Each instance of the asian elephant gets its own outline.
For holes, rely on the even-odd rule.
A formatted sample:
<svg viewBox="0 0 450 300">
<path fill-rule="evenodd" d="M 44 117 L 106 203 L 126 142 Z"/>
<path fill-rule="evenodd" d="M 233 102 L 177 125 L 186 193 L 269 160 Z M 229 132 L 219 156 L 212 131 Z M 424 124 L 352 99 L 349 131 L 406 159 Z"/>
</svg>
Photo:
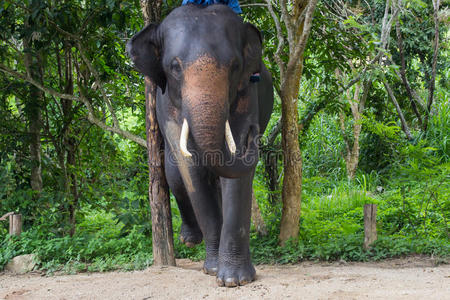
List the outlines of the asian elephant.
<svg viewBox="0 0 450 300">
<path fill-rule="evenodd" d="M 198 245 L 204 238 L 206 249 L 206 257 L 203 269 L 205 273 L 217 276 L 219 286 L 237 286 L 253 281 L 255 277 L 255 270 L 251 262 L 249 246 L 252 182 L 258 158 L 258 138 L 264 131 L 271 115 L 273 103 L 273 90 L 271 76 L 262 62 L 262 41 L 260 33 L 253 25 L 246 23 L 227 6 L 218 4 L 209 6 L 186 5 L 174 9 L 159 25 L 150 24 L 130 39 L 127 45 L 127 51 L 137 69 L 157 84 L 156 110 L 158 123 L 164 138 L 166 177 L 170 188 L 177 201 L 182 221 L 180 240 L 188 246 Z"/>
</svg>

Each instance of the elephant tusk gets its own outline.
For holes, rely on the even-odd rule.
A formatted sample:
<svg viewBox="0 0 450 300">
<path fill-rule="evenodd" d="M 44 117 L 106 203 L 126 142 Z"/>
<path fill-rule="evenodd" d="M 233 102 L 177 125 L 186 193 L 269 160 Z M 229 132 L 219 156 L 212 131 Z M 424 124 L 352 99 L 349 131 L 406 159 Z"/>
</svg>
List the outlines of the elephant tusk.
<svg viewBox="0 0 450 300">
<path fill-rule="evenodd" d="M 180 149 L 183 156 L 188 157 L 192 157 L 192 155 L 187 149 L 187 143 L 189 132 L 189 127 L 188 123 L 186 119 L 184 119 L 181 132 L 180 139 Z"/>
<path fill-rule="evenodd" d="M 229 149 L 231 153 L 232 154 L 234 155 L 236 151 L 236 147 L 228 120 L 227 119 L 225 126 L 225 138 Z"/>
</svg>

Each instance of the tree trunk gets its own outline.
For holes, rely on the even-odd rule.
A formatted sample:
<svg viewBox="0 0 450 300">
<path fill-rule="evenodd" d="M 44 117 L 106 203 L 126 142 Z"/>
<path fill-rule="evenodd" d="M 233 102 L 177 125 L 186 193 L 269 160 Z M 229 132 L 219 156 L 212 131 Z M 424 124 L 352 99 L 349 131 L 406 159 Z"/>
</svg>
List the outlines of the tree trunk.
<svg viewBox="0 0 450 300">
<path fill-rule="evenodd" d="M 353 129 L 353 144 L 351 150 L 349 154 L 347 165 L 348 175 L 350 179 L 354 178 L 359 161 L 359 155 L 360 151 L 359 140 L 362 127 L 361 121 L 361 117 L 360 113 L 362 112 L 364 104 L 360 103 L 359 98 L 360 100 L 360 84 L 355 85 L 355 90 L 353 100 L 349 99 L 354 122 Z"/>
<path fill-rule="evenodd" d="M 414 92 L 411 87 L 407 79 L 406 74 L 406 63 L 404 55 L 403 46 L 403 39 L 401 33 L 399 20 L 396 23 L 396 31 L 398 47 L 400 59 L 400 75 L 403 83 L 407 92 L 410 102 L 412 108 L 417 117 L 418 123 L 420 127 L 423 127 L 422 122 L 422 118 L 419 112 L 415 101 Z"/>
<path fill-rule="evenodd" d="M 282 1 L 277 3 L 281 8 L 281 17 L 278 18 L 273 8 L 271 0 L 266 0 L 268 5 L 268 9 L 276 25 L 278 42 L 277 50 L 275 54 L 275 59 L 279 65 L 280 71 L 282 110 L 282 143 L 284 158 L 284 176 L 282 192 L 283 207 L 281 220 L 279 240 L 283 246 L 288 239 L 297 239 L 298 237 L 301 208 L 302 176 L 302 156 L 299 143 L 298 96 L 300 83 L 303 67 L 303 56 L 304 52 L 311 28 L 313 16 L 317 4 L 317 0 L 303 0 L 290 2 Z M 286 29 L 289 53 L 285 53 L 284 33 L 280 24 L 281 19 L 284 23 Z M 283 62 L 282 53 L 288 54 L 289 58 L 287 65 Z"/>
<path fill-rule="evenodd" d="M 282 192 L 282 197 L 283 205 L 279 239 L 282 245 L 290 238 L 297 239 L 299 231 L 299 224 L 301 209 L 302 175 L 302 156 L 299 145 L 298 138 L 299 134 L 298 127 L 298 113 L 297 109 L 298 99 L 298 93 L 303 65 L 303 56 L 296 66 L 288 68 L 285 80 L 282 85 L 282 142 L 284 157 L 284 176 Z"/>
<path fill-rule="evenodd" d="M 69 172 L 70 195 L 69 208 L 69 212 L 70 236 L 73 236 L 75 234 L 76 226 L 76 211 L 78 206 L 79 198 L 78 187 L 77 176 L 73 169 L 75 168 L 76 160 L 76 154 L 75 137 L 68 137 L 65 144 L 66 145 L 67 159 L 67 164 Z"/>
<path fill-rule="evenodd" d="M 357 159 L 355 156 L 355 152 L 353 152 L 353 147 L 350 146 L 350 142 L 348 137 L 346 135 L 345 121 L 346 117 L 343 111 L 339 111 L 339 125 L 346 149 L 344 150 L 346 151 L 345 155 L 343 155 L 346 166 L 347 176 L 349 180 L 353 179 L 356 172 L 355 159 Z"/>
<path fill-rule="evenodd" d="M 429 88 L 428 99 L 426 108 L 426 112 L 424 124 L 424 131 L 427 131 L 428 123 L 431 112 L 431 109 L 433 102 L 435 87 L 436 75 L 437 61 L 439 50 L 439 18 L 438 13 L 440 4 L 440 0 L 432 0 L 433 4 L 433 18 L 435 27 L 433 47 L 432 69 L 430 78 L 429 83 Z"/>
<path fill-rule="evenodd" d="M 161 10 L 163 1 L 161 0 L 140 0 L 141 11 L 142 11 L 144 21 L 146 25 L 155 22 L 160 22 L 161 18 Z"/>
<path fill-rule="evenodd" d="M 164 170 L 163 141 L 156 118 L 156 85 L 147 77 L 145 77 L 146 118 L 146 126 L 149 174 L 149 196 L 151 209 L 152 223 L 153 255 L 155 265 L 175 265 L 174 249 L 173 242 L 173 234 L 169 193 Z M 145 24 L 160 21 L 161 13 L 162 0 L 141 0 L 140 2 Z"/>
<path fill-rule="evenodd" d="M 253 224 L 258 234 L 264 236 L 268 234 L 267 229 L 261 214 L 254 192 L 252 192 L 252 200 L 251 219 Z"/>
<path fill-rule="evenodd" d="M 278 182 L 278 151 L 274 150 L 274 148 L 269 148 L 268 143 L 267 146 L 261 148 L 262 152 L 261 156 L 263 161 L 264 167 L 264 176 L 269 189 L 268 200 L 272 205 L 275 205 L 279 198 L 277 193 L 276 193 L 279 187 Z"/>
<path fill-rule="evenodd" d="M 280 134 L 282 127 L 282 123 L 280 118 L 272 129 L 267 138 L 267 139 L 260 149 L 261 149 L 261 156 L 264 166 L 264 174 L 268 186 L 270 191 L 268 198 L 269 202 L 274 206 L 279 200 L 279 195 L 277 192 L 279 189 L 279 183 L 278 160 L 279 158 L 281 145 L 275 143 L 276 137 Z"/>
<path fill-rule="evenodd" d="M 72 122 L 74 113 L 73 108 L 73 102 L 66 99 L 61 99 L 62 110 L 63 114 L 62 147 L 62 153 L 64 153 L 62 158 L 64 166 L 65 191 L 68 202 L 68 213 L 69 215 L 68 220 L 70 228 L 69 231 L 70 236 L 75 235 L 76 225 L 76 212 L 78 205 L 79 196 L 78 191 L 78 186 L 76 173 L 74 170 L 76 163 L 76 141 L 73 135 Z M 74 91 L 73 72 L 73 65 L 71 49 L 70 45 L 65 45 L 65 82 L 64 93 L 72 95 Z"/>
<path fill-rule="evenodd" d="M 343 112 L 340 112 L 339 117 L 339 123 L 342 135 L 345 143 L 346 148 L 346 152 L 344 159 L 346 164 L 347 176 L 351 181 L 354 177 L 359 163 L 360 146 L 359 145 L 360 134 L 362 129 L 361 116 L 364 110 L 366 100 L 371 83 L 370 81 L 364 83 L 363 92 L 362 98 L 360 92 L 360 84 L 358 83 L 355 84 L 355 89 L 353 98 L 351 97 L 350 90 L 347 91 L 347 96 L 351 110 L 352 115 L 354 123 L 352 129 L 353 139 L 352 143 L 346 136 L 345 129 L 345 116 Z M 339 77 L 341 76 L 339 71 L 337 71 Z"/>
<path fill-rule="evenodd" d="M 384 85 L 389 97 L 393 103 L 399 116 L 401 123 L 401 127 L 408 139 L 408 140 L 412 140 L 412 136 L 410 132 L 409 126 L 407 124 L 406 120 L 400 107 L 390 86 L 388 82 L 387 81 L 383 81 Z"/>
<path fill-rule="evenodd" d="M 356 172 L 359 162 L 359 152 L 360 148 L 359 144 L 359 140 L 361 129 L 361 124 L 355 124 L 353 130 L 353 146 L 349 152 L 347 156 L 346 162 L 347 174 L 348 178 L 352 180 L 355 176 Z"/>
<path fill-rule="evenodd" d="M 24 101 L 26 106 L 26 112 L 29 124 L 28 128 L 30 149 L 31 169 L 30 185 L 33 192 L 33 199 L 39 198 L 43 185 L 42 179 L 41 158 L 41 130 L 42 126 L 41 107 L 44 102 L 44 93 L 34 86 L 30 85 L 29 90 L 29 98 Z M 32 42 L 26 36 L 23 40 L 24 50 L 24 62 L 27 74 L 36 81 L 42 83 L 42 56 L 38 54 L 32 55 L 36 52 L 32 50 Z"/>
<path fill-rule="evenodd" d="M 166 181 L 163 162 L 164 160 L 162 146 L 162 138 L 156 118 L 156 87 L 147 76 L 145 79 L 146 107 L 146 125 L 149 172 L 149 195 L 151 210 L 152 224 L 153 256 L 155 265 L 175 265 L 174 249 L 173 242 L 173 234 L 169 193 L 168 185 Z"/>
<path fill-rule="evenodd" d="M 28 115 L 29 121 L 30 148 L 31 168 L 31 175 L 30 182 L 33 193 L 33 199 L 37 199 L 42 191 L 43 185 L 42 179 L 41 158 L 41 131 L 42 123 L 40 103 L 43 103 L 43 93 L 39 91 L 35 88 L 31 87 L 32 90 L 30 94 Z"/>
</svg>

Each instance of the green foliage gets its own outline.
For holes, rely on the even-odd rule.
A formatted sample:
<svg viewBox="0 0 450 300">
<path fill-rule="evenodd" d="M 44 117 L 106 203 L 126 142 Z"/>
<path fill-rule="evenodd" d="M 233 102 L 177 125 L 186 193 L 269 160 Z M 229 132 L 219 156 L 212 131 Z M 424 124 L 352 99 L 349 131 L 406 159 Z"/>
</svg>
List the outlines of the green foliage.
<svg viewBox="0 0 450 300">
<path fill-rule="evenodd" d="M 450 161 L 450 140 L 449 136 L 450 128 L 450 108 L 449 101 L 450 101 L 447 90 L 441 89 L 443 90 L 438 90 L 437 96 L 440 101 L 436 103 L 435 107 L 436 113 L 431 116 L 430 121 L 430 126 L 426 133 L 426 140 L 430 142 L 430 146 L 436 149 L 435 156 L 443 161 Z"/>
<path fill-rule="evenodd" d="M 376 112 L 365 115 L 364 124 L 367 131 L 363 137 L 364 147 L 371 147 L 371 151 L 381 151 L 380 160 L 370 162 L 379 168 L 367 173 L 360 170 L 354 180 L 350 181 L 346 178 L 341 156 L 342 142 L 335 120 L 335 116 L 323 113 L 314 120 L 303 145 L 304 163 L 304 172 L 300 234 L 298 241 L 291 241 L 283 247 L 279 246 L 277 226 L 281 216 L 279 203 L 267 210 L 264 187 L 256 183 L 255 189 L 259 204 L 270 230 L 268 236 L 262 238 L 255 233 L 251 238 L 251 250 L 255 263 L 294 263 L 305 260 L 320 260 L 369 261 L 414 254 L 421 254 L 443 257 L 444 261 L 448 259 L 449 248 L 450 192 L 449 166 L 444 134 L 447 124 L 448 105 L 440 106 L 441 97 L 437 103 L 436 114 L 432 116 L 428 137 L 419 137 L 411 143 L 404 140 L 400 129 L 396 123 L 383 123 L 377 120 Z M 367 203 L 378 204 L 377 217 L 378 240 L 369 251 L 363 248 L 364 233 L 363 206 Z M 373 155 L 363 152 L 362 160 L 373 160 Z M 375 137 L 378 142 L 366 144 Z M 440 141 L 430 137 L 443 137 Z"/>
<path fill-rule="evenodd" d="M 276 229 L 272 229 L 267 237 L 261 237 L 255 234 L 251 238 L 251 247 L 253 259 L 256 263 L 294 263 L 306 260 L 320 260 L 369 261 L 414 254 L 422 254 L 440 257 L 447 259 L 450 248 L 448 227 L 450 215 L 450 206 L 449 166 L 446 164 L 433 166 L 433 174 L 428 173 L 426 180 L 410 167 L 403 167 L 409 171 L 402 178 L 396 173 L 392 173 L 385 191 L 376 191 L 380 182 L 378 177 L 361 175 L 355 182 L 343 181 L 332 186 L 326 178 L 314 177 L 306 180 L 304 185 L 299 241 L 290 241 L 283 247 L 279 246 Z M 363 207 L 364 203 L 373 203 L 378 205 L 377 218 L 378 239 L 368 251 L 363 248 L 364 232 Z"/>
<path fill-rule="evenodd" d="M 35 253 L 39 259 L 40 268 L 52 272 L 64 269 L 79 268 L 82 264 L 86 266 L 86 271 L 104 271 L 119 268 L 144 268 L 152 263 L 151 249 L 151 240 L 134 230 L 127 236 L 120 238 L 117 234 L 121 231 L 116 228 L 108 229 L 106 227 L 101 230 L 93 232 L 85 231 L 73 236 L 58 237 L 54 235 L 44 234 L 39 228 L 25 232 L 19 238 L 15 237 L 6 236 L 1 243 L 2 251 L 0 254 L 0 266 L 6 264 L 8 260 L 15 256 L 26 253 Z"/>
</svg>

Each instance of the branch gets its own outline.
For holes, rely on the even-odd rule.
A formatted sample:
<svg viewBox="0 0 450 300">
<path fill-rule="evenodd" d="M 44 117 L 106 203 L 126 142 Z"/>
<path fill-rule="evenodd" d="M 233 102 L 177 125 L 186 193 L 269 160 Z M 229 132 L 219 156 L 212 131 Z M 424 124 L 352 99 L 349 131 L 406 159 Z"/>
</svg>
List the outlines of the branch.
<svg viewBox="0 0 450 300">
<path fill-rule="evenodd" d="M 266 0 L 267 6 L 272 18 L 274 21 L 276 28 L 278 42 L 277 49 L 274 55 L 275 60 L 279 67 L 280 73 L 280 78 L 284 78 L 285 69 L 284 64 L 281 57 L 281 54 L 283 50 L 284 44 L 284 38 L 282 28 L 278 17 L 273 9 L 271 0 Z"/>
<path fill-rule="evenodd" d="M 433 17 L 435 25 L 435 34 L 433 46 L 434 50 L 432 64 L 432 72 L 429 85 L 429 89 L 426 114 L 424 127 L 424 131 L 427 131 L 428 120 L 431 113 L 431 108 L 433 101 L 435 86 L 436 72 L 438 52 L 439 52 L 439 25 L 438 12 L 440 4 L 440 0 L 433 0 L 433 9 L 434 7 Z"/>
<path fill-rule="evenodd" d="M 117 134 L 125 138 L 135 142 L 140 145 L 146 148 L 147 146 L 146 141 L 140 137 L 133 134 L 120 128 L 114 127 L 109 126 L 95 117 L 94 114 L 92 107 L 90 106 L 88 109 L 88 120 L 92 123 L 96 125 L 104 130 L 112 132 Z"/>
<path fill-rule="evenodd" d="M 385 49 L 385 45 L 384 41 L 387 39 L 387 35 L 385 34 L 385 30 L 387 26 L 387 21 L 389 14 L 389 9 L 390 5 L 389 4 L 390 0 L 386 0 L 385 7 L 384 15 L 382 21 L 382 27 L 380 37 L 382 48 Z"/>
<path fill-rule="evenodd" d="M 246 7 L 257 6 L 266 7 L 269 5 L 262 3 L 255 3 L 251 4 L 241 4 L 240 7 Z"/>
<path fill-rule="evenodd" d="M 301 118 L 300 118 L 298 127 L 299 131 L 302 136 L 306 133 L 310 126 L 314 117 L 324 108 L 329 101 L 328 97 L 321 100 L 310 104 L 306 110 L 308 112 Z"/>
<path fill-rule="evenodd" d="M 1 37 L 2 42 L 4 42 L 8 44 L 11 48 L 15 50 L 16 54 L 20 57 L 21 60 L 23 60 L 23 50 L 19 50 L 17 46 L 12 42 L 15 41 L 13 38 L 9 39 L 9 38 L 7 39 L 3 37 Z"/>
<path fill-rule="evenodd" d="M 313 103 L 306 109 L 307 113 L 300 119 L 298 127 L 301 135 L 304 135 L 307 131 L 315 115 L 325 108 L 330 101 L 331 103 L 332 95 L 328 95 L 330 96 L 325 97 L 321 100 Z M 360 114 L 364 108 L 365 103 L 371 83 L 370 81 L 364 83 L 363 97 L 361 101 L 360 110 Z M 359 81 L 362 75 L 359 75 L 351 81 L 346 86 L 342 87 L 338 90 L 336 94 L 339 95 L 346 91 Z"/>
<path fill-rule="evenodd" d="M 80 37 L 78 35 L 70 33 L 59 27 L 57 23 L 56 23 L 52 20 L 51 19 L 47 19 L 47 21 L 53 25 L 57 31 L 71 39 L 75 41 L 79 41 L 80 39 Z"/>
<path fill-rule="evenodd" d="M 357 76 L 350 81 L 345 86 L 340 88 L 337 93 L 339 94 L 342 93 L 350 88 L 355 84 L 360 81 L 367 71 L 368 67 L 369 67 L 376 63 L 376 62 L 382 54 L 382 51 L 380 51 L 363 69 L 363 70 L 359 72 Z"/>
<path fill-rule="evenodd" d="M 92 65 L 90 61 L 87 58 L 82 47 L 80 42 L 78 40 L 76 43 L 82 59 L 86 64 L 91 73 L 93 74 L 97 84 L 100 89 L 103 98 L 111 114 L 113 121 L 114 128 L 115 127 L 120 128 L 120 126 L 116 115 L 114 110 L 113 109 L 112 104 L 110 100 L 107 96 L 103 85 L 100 80 L 100 77 L 97 71 Z"/>
<path fill-rule="evenodd" d="M 1 217 L 0 216 L 0 221 L 4 221 L 5 220 L 10 216 L 15 214 L 14 212 L 11 212 L 7 213 Z"/>
<path fill-rule="evenodd" d="M 74 41 L 75 41 L 81 57 L 84 62 L 87 66 L 89 70 L 94 76 L 96 82 L 101 92 L 103 100 L 107 106 L 109 111 L 110 111 L 113 122 L 113 128 L 120 130 L 120 126 L 116 115 L 109 97 L 107 97 L 103 84 L 101 82 L 100 77 L 96 69 L 92 66 L 91 62 L 87 58 L 84 52 L 84 49 L 81 44 L 79 36 L 68 32 L 59 27 L 53 20 L 49 19 L 47 20 L 54 26 L 56 30 Z M 98 120 L 97 119 L 97 123 L 102 121 Z M 107 129 L 110 131 L 112 130 Z"/>
<path fill-rule="evenodd" d="M 279 0 L 279 4 L 281 11 L 281 18 L 283 21 L 285 25 L 287 31 L 289 47 L 292 48 L 294 45 L 294 26 L 292 23 L 291 16 L 289 12 L 288 12 L 286 0 Z"/>
<path fill-rule="evenodd" d="M 338 92 L 339 94 L 348 89 L 359 81 L 366 73 L 368 68 L 378 62 L 379 64 L 381 61 L 381 59 L 384 55 L 388 41 L 389 34 L 391 30 L 393 20 L 394 20 L 400 10 L 398 6 L 396 8 L 388 22 L 389 12 L 389 1 L 391 0 L 386 0 L 385 14 L 384 15 L 382 24 L 381 35 L 380 33 L 381 38 L 380 38 L 382 46 L 374 58 L 364 67 L 362 71 L 359 72 L 357 76 L 347 83 L 347 85 L 339 89 Z"/>
<path fill-rule="evenodd" d="M 17 72 L 1 64 L 0 65 L 0 70 L 7 74 L 11 75 L 11 76 L 25 81 L 32 84 L 41 90 L 48 94 L 58 98 L 70 100 L 74 101 L 78 101 L 81 100 L 77 97 L 73 95 L 68 94 L 60 93 L 52 89 L 46 87 L 42 85 L 27 75 L 22 73 Z"/>
<path fill-rule="evenodd" d="M 125 138 L 135 142 L 143 147 L 147 147 L 146 142 L 144 139 L 120 128 L 116 127 L 112 127 L 107 125 L 103 122 L 95 117 L 94 110 L 90 103 L 84 95 L 77 96 L 69 94 L 60 93 L 50 88 L 44 86 L 27 75 L 22 73 L 17 72 L 1 64 L 0 65 L 0 71 L 1 71 L 17 79 L 20 79 L 29 83 L 48 94 L 53 96 L 57 98 L 71 100 L 80 102 L 84 104 L 88 111 L 88 120 L 92 123 L 103 129 L 117 134 Z"/>
<path fill-rule="evenodd" d="M 402 129 L 406 135 L 409 140 L 412 140 L 412 137 L 408 126 L 401 109 L 390 86 L 386 80 L 383 80 L 383 83 L 388 94 L 396 109 L 400 119 L 402 127 Z"/>
<path fill-rule="evenodd" d="M 295 49 L 292 57 L 294 61 L 295 60 L 298 60 L 303 53 L 305 49 L 307 40 L 309 36 L 311 29 L 314 10 L 315 10 L 318 0 L 310 0 L 310 1 L 307 8 L 304 22 L 303 26 L 303 30 L 300 38 L 297 43 L 297 44 L 294 49 Z"/>
<path fill-rule="evenodd" d="M 282 127 L 281 116 L 277 121 L 277 122 L 272 128 L 272 129 L 267 138 L 267 145 L 272 145 L 275 141 L 275 140 L 280 132 L 281 132 Z"/>
<path fill-rule="evenodd" d="M 308 112 L 300 120 L 298 125 L 299 131 L 302 137 L 306 133 L 315 115 L 321 111 L 326 105 L 328 102 L 325 98 L 325 100 L 318 101 L 310 104 L 306 110 Z M 281 133 L 282 125 L 282 118 L 279 118 L 276 124 L 272 128 L 271 132 L 268 134 L 267 141 L 266 145 L 272 145 L 277 137 Z"/>
<path fill-rule="evenodd" d="M 345 116 L 342 110 L 340 110 L 339 113 L 339 126 L 345 145 L 347 155 L 351 154 L 350 153 L 350 142 L 345 132 Z"/>
<path fill-rule="evenodd" d="M 293 28 L 297 30 L 294 34 L 294 39 L 299 37 L 300 35 L 298 30 L 302 28 L 302 24 L 304 24 L 305 16 L 308 6 L 309 2 L 304 0 L 294 0 L 292 5 L 293 7 L 292 9 L 293 13 L 292 17 L 293 21 Z"/>
<path fill-rule="evenodd" d="M 397 19 L 396 26 L 397 41 L 398 45 L 399 53 L 401 63 L 400 68 L 400 72 L 399 74 L 403 82 L 407 91 L 410 100 L 411 106 L 418 119 L 419 125 L 421 128 L 422 126 L 422 118 L 417 108 L 416 104 L 414 100 L 413 91 L 406 77 L 406 64 L 404 56 L 402 35 L 401 34 L 399 21 Z M 396 73 L 398 73 L 397 69 L 396 71 L 395 69 Z M 414 94 L 417 96 L 416 92 Z"/>
<path fill-rule="evenodd" d="M 394 0 L 393 0 L 392 5 L 392 11 L 393 9 L 391 16 L 388 21 L 389 14 L 389 10 L 390 6 L 389 4 L 390 0 L 386 0 L 385 12 L 383 18 L 382 23 L 382 27 L 380 36 L 381 44 L 381 48 L 384 52 L 387 48 L 387 43 L 388 45 L 391 30 L 393 21 L 397 20 L 397 16 L 400 10 L 399 6 L 394 4 Z M 380 63 L 383 56 L 380 56 Z"/>
<path fill-rule="evenodd" d="M 372 81 L 370 80 L 366 80 L 368 81 L 364 81 L 363 86 L 363 95 L 360 101 L 359 109 L 359 113 L 362 114 L 365 108 L 365 104 L 369 91 L 370 88 L 372 84 Z"/>
</svg>

